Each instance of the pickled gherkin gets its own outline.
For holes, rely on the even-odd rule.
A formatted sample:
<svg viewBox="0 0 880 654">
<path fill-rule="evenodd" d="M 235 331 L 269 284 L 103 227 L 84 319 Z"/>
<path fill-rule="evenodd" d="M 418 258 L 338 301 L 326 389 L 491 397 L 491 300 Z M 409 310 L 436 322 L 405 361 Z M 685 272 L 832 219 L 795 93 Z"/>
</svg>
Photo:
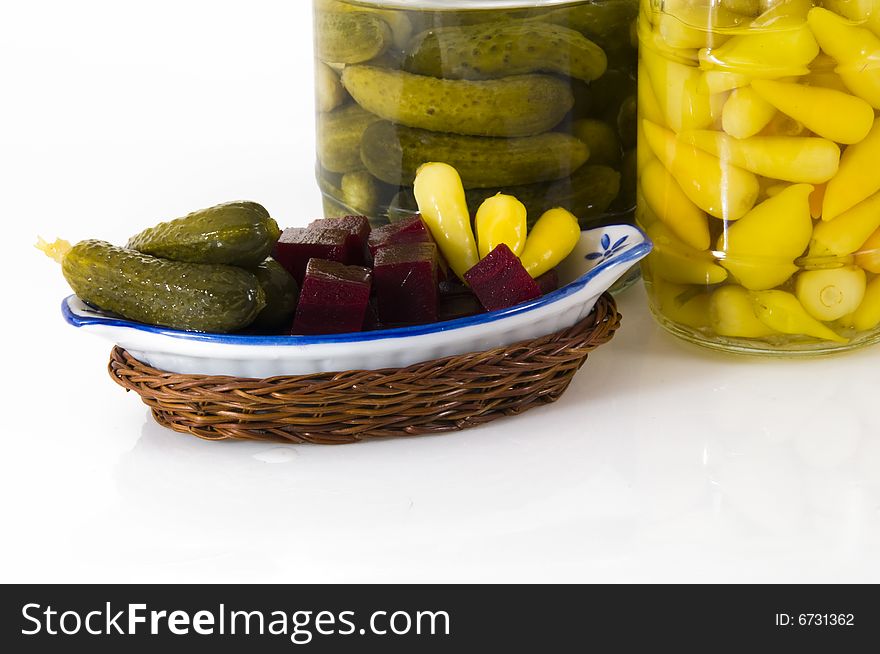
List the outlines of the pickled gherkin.
<svg viewBox="0 0 880 654">
<path fill-rule="evenodd" d="M 611 49 L 621 42 L 626 40 L 624 36 L 629 30 L 629 26 L 637 14 L 637 3 L 630 0 L 605 0 L 600 2 L 585 2 L 568 7 L 562 7 L 535 14 L 530 20 L 543 21 L 565 26 L 578 31 L 607 49 Z"/>
<path fill-rule="evenodd" d="M 213 264 L 222 264 L 250 267 L 256 266 L 268 256 L 281 233 L 277 224 L 269 215 L 265 208 L 255 202 L 232 202 L 194 212 L 184 217 L 149 228 L 132 237 L 129 241 L 127 247 L 146 254 L 183 262 Z"/>
<path fill-rule="evenodd" d="M 880 231 L 880 120 L 874 115 L 880 104 L 880 75 L 872 60 L 880 49 L 876 0 L 686 0 L 662 3 L 641 0 L 637 172 L 638 222 L 654 240 L 656 250 L 644 261 L 643 272 L 653 312 L 661 324 L 680 337 L 711 348 L 761 354 L 826 353 L 880 341 L 879 287 Z M 672 284 L 678 292 L 709 298 L 710 321 L 693 321 L 671 307 L 665 294 Z"/>
<path fill-rule="evenodd" d="M 586 81 L 597 80 L 607 69 L 607 59 L 604 51 L 578 31 L 550 23 L 531 21 L 511 21 L 429 30 L 414 37 L 408 48 L 406 69 L 415 73 L 450 79 L 482 80 L 536 72 L 556 73 Z"/>
<path fill-rule="evenodd" d="M 393 35 L 390 27 L 381 17 L 365 12 L 346 12 L 322 11 L 317 13 L 315 24 L 315 40 L 318 58 L 329 63 L 353 64 L 367 61 L 384 53 L 392 43 Z"/>
<path fill-rule="evenodd" d="M 362 135 L 368 126 L 382 119 L 355 104 L 351 104 L 329 113 L 321 113 L 317 120 L 317 151 L 318 159 L 322 167 L 329 172 L 342 174 L 359 170 L 363 168 L 360 157 L 360 147 Z"/>
<path fill-rule="evenodd" d="M 113 312 L 134 321 L 182 330 L 222 333 L 237 331 L 250 325 L 265 306 L 264 292 L 254 274 L 235 266 L 177 262 L 151 256 L 96 240 L 87 240 L 76 244 L 62 256 L 62 272 L 73 290 L 84 301 L 100 309 Z"/>
<path fill-rule="evenodd" d="M 354 0 L 315 0 L 316 60 L 322 73 L 317 118 L 318 185 L 324 197 L 325 214 L 364 213 L 377 225 L 401 213 L 393 198 L 411 197 L 416 168 L 427 161 L 447 162 L 459 169 L 468 192 L 490 188 L 503 193 L 527 192 L 526 205 L 551 208 L 552 198 L 559 197 L 586 227 L 634 219 L 635 184 L 620 185 L 625 166 L 628 181 L 634 157 L 623 160 L 624 151 L 635 146 L 637 123 L 635 116 L 637 45 L 630 37 L 638 12 L 638 0 L 601 0 L 537 5 L 532 0 L 514 0 L 500 8 L 469 2 Z M 595 172 L 581 188 L 572 180 L 587 165 Z M 584 120 L 580 131 L 587 141 L 577 138 L 575 123 Z M 337 74 L 345 93 L 335 86 Z"/>
<path fill-rule="evenodd" d="M 558 179 L 567 176 L 586 162 L 589 156 L 588 146 L 569 134 L 551 132 L 529 137 L 503 139 L 450 134 L 399 126 L 389 122 L 379 122 L 370 126 L 363 135 L 361 154 L 363 163 L 371 174 L 389 184 L 412 185 L 418 167 L 425 162 L 445 162 L 457 169 L 466 188 L 504 187 Z"/>
<path fill-rule="evenodd" d="M 568 85 L 556 78 L 544 75 L 516 75 L 497 80 L 480 81 L 448 80 L 370 66 L 349 66 L 343 71 L 342 84 L 360 106 L 373 114 L 402 125 L 435 131 L 480 136 L 514 137 L 534 135 L 555 127 L 573 106 L 574 98 Z"/>
<path fill-rule="evenodd" d="M 268 258 L 251 271 L 255 276 L 264 294 L 265 305 L 250 326 L 255 329 L 266 330 L 271 330 L 288 325 L 292 319 L 296 308 L 299 294 L 299 288 L 293 277 L 273 258 Z"/>
</svg>

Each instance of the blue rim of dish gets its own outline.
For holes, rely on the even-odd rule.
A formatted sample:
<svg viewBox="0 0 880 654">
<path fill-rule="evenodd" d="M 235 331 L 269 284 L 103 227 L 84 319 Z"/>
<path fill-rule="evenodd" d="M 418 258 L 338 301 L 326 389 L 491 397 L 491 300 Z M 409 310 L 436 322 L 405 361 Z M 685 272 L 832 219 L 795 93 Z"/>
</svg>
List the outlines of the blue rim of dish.
<svg viewBox="0 0 880 654">
<path fill-rule="evenodd" d="M 126 328 L 186 340 L 231 345 L 266 346 L 294 346 L 362 342 L 424 335 L 484 324 L 524 313 L 552 303 L 578 292 L 601 273 L 613 267 L 638 261 L 652 250 L 652 242 L 641 229 L 626 224 L 614 227 L 626 227 L 640 235 L 643 240 L 622 253 L 606 258 L 579 278 L 560 289 L 536 299 L 507 309 L 430 324 L 364 332 L 310 336 L 221 334 L 175 330 L 117 318 L 78 314 L 69 306 L 70 300 L 79 299 L 76 295 L 67 296 L 62 302 L 61 308 L 63 317 L 67 322 L 75 327 L 95 325 Z"/>
</svg>

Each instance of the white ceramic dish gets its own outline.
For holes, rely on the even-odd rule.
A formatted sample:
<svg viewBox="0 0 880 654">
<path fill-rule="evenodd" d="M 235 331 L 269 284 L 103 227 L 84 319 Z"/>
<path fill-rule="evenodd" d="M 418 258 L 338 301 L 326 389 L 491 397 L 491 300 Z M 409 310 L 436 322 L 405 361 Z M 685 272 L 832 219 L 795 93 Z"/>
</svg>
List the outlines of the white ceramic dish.
<svg viewBox="0 0 880 654">
<path fill-rule="evenodd" d="M 184 332 L 132 322 L 93 309 L 73 294 L 62 302 L 62 315 L 70 324 L 120 345 L 141 361 L 162 370 L 188 374 L 228 375 L 256 378 L 346 370 L 367 370 L 406 366 L 427 360 L 499 347 L 547 334 L 572 326 L 589 314 L 599 297 L 651 249 L 650 240 L 639 230 L 626 224 L 584 231 L 576 249 L 559 268 L 561 289 L 540 298 L 508 309 L 435 324 L 350 334 L 315 336 L 264 336 Z"/>
</svg>

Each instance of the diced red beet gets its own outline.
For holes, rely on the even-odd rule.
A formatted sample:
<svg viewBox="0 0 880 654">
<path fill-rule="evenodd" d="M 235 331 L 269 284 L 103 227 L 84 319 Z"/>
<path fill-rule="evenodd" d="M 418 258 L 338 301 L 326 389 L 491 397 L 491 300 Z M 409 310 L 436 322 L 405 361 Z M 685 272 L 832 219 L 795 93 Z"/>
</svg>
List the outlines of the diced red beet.
<svg viewBox="0 0 880 654">
<path fill-rule="evenodd" d="M 392 245 L 379 248 L 376 252 L 373 273 L 380 321 L 384 324 L 418 324 L 436 322 L 438 314 L 437 249 L 433 243 L 412 243 L 401 245 Z"/>
<path fill-rule="evenodd" d="M 546 295 L 558 289 L 559 287 L 559 278 L 557 269 L 555 267 L 534 280 L 536 282 L 541 291 L 542 295 Z"/>
<path fill-rule="evenodd" d="M 349 234 L 346 230 L 332 229 L 319 229 L 311 228 L 293 228 L 285 229 L 273 249 L 272 257 L 282 265 L 294 278 L 298 284 L 302 285 L 307 265 L 311 258 L 338 262 L 345 264 L 351 264 L 348 241 Z"/>
<path fill-rule="evenodd" d="M 362 265 L 366 263 L 367 243 L 371 233 L 370 225 L 367 216 L 348 215 L 348 216 L 319 219 L 312 222 L 308 228 L 321 229 L 340 229 L 348 232 L 347 245 L 349 249 L 348 264 L 355 265 Z"/>
<path fill-rule="evenodd" d="M 430 243 L 434 242 L 429 230 L 420 216 L 416 215 L 375 229 L 370 233 L 368 241 L 370 253 L 374 258 L 379 248 L 387 246 L 417 243 Z"/>
<path fill-rule="evenodd" d="M 369 269 L 356 266 L 347 266 L 339 262 L 323 260 L 313 258 L 308 262 L 291 334 L 306 335 L 358 332 L 362 330 L 370 297 L 371 283 L 371 274 Z"/>
<path fill-rule="evenodd" d="M 484 307 L 490 312 L 514 306 L 541 296 L 541 290 L 525 269 L 519 259 L 503 242 L 493 250 L 482 260 L 465 274 L 465 279 Z"/>
<path fill-rule="evenodd" d="M 440 298 L 438 309 L 438 321 L 447 321 L 479 314 L 486 312 L 474 294 L 468 292 L 459 294 L 449 295 Z"/>
<path fill-rule="evenodd" d="M 372 297 L 368 303 L 363 326 L 363 331 L 371 331 L 378 330 L 383 328 L 378 316 L 378 311 L 375 297 Z"/>
</svg>

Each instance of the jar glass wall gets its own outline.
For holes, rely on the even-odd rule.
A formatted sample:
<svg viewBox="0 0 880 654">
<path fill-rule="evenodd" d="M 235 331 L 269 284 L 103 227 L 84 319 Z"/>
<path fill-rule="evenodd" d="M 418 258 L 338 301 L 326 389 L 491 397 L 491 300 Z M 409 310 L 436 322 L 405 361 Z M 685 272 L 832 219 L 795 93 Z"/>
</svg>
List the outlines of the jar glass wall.
<svg viewBox="0 0 880 654">
<path fill-rule="evenodd" d="M 637 219 L 656 246 L 642 268 L 652 309 L 661 324 L 677 335 L 709 347 L 753 353 L 817 354 L 880 341 L 880 122 L 875 119 L 880 102 L 880 4 L 872 0 L 642 0 L 640 13 L 638 195 Z"/>
<path fill-rule="evenodd" d="M 550 207 L 563 206 L 578 216 L 583 228 L 611 222 L 632 222 L 635 203 L 636 121 L 636 34 L 637 0 L 563 1 L 314 0 L 317 118 L 317 177 L 325 202 L 325 214 L 357 213 L 380 223 L 416 211 L 411 185 L 417 168 L 427 161 L 443 161 L 457 168 L 465 185 L 469 207 L 474 213 L 482 201 L 502 191 L 514 195 L 526 205 L 531 223 Z"/>
</svg>

